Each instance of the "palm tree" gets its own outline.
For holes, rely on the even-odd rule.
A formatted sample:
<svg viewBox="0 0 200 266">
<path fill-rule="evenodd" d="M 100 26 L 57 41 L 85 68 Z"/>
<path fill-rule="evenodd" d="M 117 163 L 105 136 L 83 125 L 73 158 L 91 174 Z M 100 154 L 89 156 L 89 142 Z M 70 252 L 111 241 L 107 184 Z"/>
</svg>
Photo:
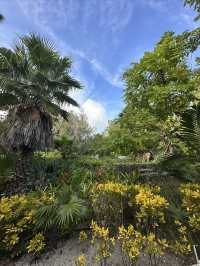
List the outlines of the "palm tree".
<svg viewBox="0 0 200 266">
<path fill-rule="evenodd" d="M 69 91 L 74 88 L 79 90 L 81 87 L 80 83 L 71 77 L 69 73 L 71 66 L 71 60 L 67 57 L 61 57 L 50 42 L 46 39 L 34 34 L 31 34 L 20 38 L 18 44 L 16 44 L 13 50 L 5 48 L 0 48 L 0 110 L 4 110 L 8 111 L 8 126 L 1 138 L 1 145 L 8 151 L 17 153 L 21 155 L 21 162 L 36 150 L 45 150 L 52 145 L 52 117 L 60 115 L 66 120 L 68 116 L 68 112 L 63 109 L 63 106 L 67 104 L 78 106 L 77 102 L 69 96 Z M 18 163 L 18 171 L 16 175 L 21 177 L 25 176 L 22 163 Z"/>
</svg>

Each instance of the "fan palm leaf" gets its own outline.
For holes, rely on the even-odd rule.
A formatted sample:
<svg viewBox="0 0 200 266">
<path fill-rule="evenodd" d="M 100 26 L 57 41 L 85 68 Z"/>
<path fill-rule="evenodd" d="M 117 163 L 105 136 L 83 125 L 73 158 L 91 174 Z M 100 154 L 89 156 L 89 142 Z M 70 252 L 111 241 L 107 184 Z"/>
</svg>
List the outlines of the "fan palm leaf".
<svg viewBox="0 0 200 266">
<path fill-rule="evenodd" d="M 71 190 L 69 186 L 63 186 L 63 187 L 55 192 L 55 200 L 50 204 L 41 206 L 37 213 L 37 223 L 38 227 L 44 229 L 42 230 L 46 230 L 54 226 L 58 228 L 60 230 L 67 230 L 71 225 L 75 224 L 86 215 L 86 208 L 84 204 L 83 200 L 79 199 Z"/>
<path fill-rule="evenodd" d="M 51 119 L 51 116 L 61 115 L 65 119 L 67 119 L 68 115 L 67 111 L 63 108 L 66 105 L 71 105 L 78 106 L 78 103 L 70 97 L 69 92 L 73 89 L 80 89 L 81 87 L 80 83 L 70 76 L 71 60 L 67 57 L 61 57 L 51 42 L 47 39 L 34 34 L 31 34 L 20 38 L 18 43 L 13 50 L 5 48 L 0 48 L 0 109 L 12 110 L 16 120 L 11 124 L 3 138 L 3 144 L 10 151 L 16 150 L 18 151 L 26 149 L 23 139 L 28 138 L 30 139 L 29 144 L 34 142 L 35 134 L 40 135 L 39 131 L 46 129 L 46 138 L 52 138 L 52 127 L 41 126 L 45 120 L 43 117 Z M 27 136 L 20 136 L 21 141 L 12 147 L 8 140 L 17 136 L 13 133 L 16 129 L 16 134 L 19 134 L 19 130 L 16 125 L 22 125 L 22 121 L 24 123 L 23 127 L 26 128 L 26 132 L 33 132 Z M 45 145 L 39 143 L 33 147 L 29 145 L 28 149 L 32 150 L 45 148 Z M 34 123 L 35 127 L 33 128 L 31 122 L 38 118 L 37 129 L 36 127 L 36 123 Z M 25 110 L 20 113 L 18 108 Z M 51 143 L 51 141 L 46 141 L 45 143 Z M 8 137 L 12 132 L 12 136 Z M 48 125 L 52 124 L 50 121 Z"/>
<path fill-rule="evenodd" d="M 200 153 L 200 106 L 197 106 L 192 109 L 187 111 L 183 117 L 183 124 L 181 132 L 181 136 L 183 139 L 194 152 L 196 152 L 196 155 L 199 159 Z"/>
</svg>

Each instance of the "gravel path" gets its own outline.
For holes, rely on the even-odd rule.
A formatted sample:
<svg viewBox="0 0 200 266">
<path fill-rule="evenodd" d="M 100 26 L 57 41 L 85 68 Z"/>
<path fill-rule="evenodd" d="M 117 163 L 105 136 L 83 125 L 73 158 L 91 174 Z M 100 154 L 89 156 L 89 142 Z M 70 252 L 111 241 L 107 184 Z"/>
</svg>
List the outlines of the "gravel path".
<svg viewBox="0 0 200 266">
<path fill-rule="evenodd" d="M 80 243 L 77 237 L 59 243 L 57 248 L 44 254 L 37 260 L 33 260 L 33 257 L 27 255 L 14 262 L 7 261 L 1 262 L 0 260 L 0 266 L 31 266 L 29 265 L 36 266 L 75 266 L 75 258 L 82 252 L 87 255 L 87 266 L 99 266 L 99 264 L 96 264 L 92 258 L 94 257 L 94 248 L 88 243 Z M 179 258 L 171 254 L 168 254 L 160 260 L 159 266 L 189 266 L 193 263 L 187 263 Z M 120 255 L 119 250 L 116 249 L 115 253 L 113 254 L 112 259 L 108 264 L 110 266 L 123 266 Z M 138 266 L 148 266 L 149 264 L 148 256 L 142 254 L 137 265 Z"/>
</svg>

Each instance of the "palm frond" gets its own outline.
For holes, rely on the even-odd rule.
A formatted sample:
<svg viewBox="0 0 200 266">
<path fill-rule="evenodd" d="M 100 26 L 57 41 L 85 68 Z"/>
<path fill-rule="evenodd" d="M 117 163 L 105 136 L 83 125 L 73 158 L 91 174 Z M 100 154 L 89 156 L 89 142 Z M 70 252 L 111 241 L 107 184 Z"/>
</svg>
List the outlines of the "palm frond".
<svg viewBox="0 0 200 266">
<path fill-rule="evenodd" d="M 60 107 L 60 106 L 50 101 L 47 101 L 49 100 L 43 98 L 44 106 L 45 104 L 46 110 L 48 110 L 52 115 L 56 116 L 60 115 L 62 117 L 66 120 L 68 119 L 69 115 L 69 113 L 61 108 Z"/>
<path fill-rule="evenodd" d="M 35 34 L 31 34 L 29 35 L 21 38 L 21 41 L 25 46 L 28 49 L 28 53 L 31 61 L 33 65 L 37 67 L 39 69 L 45 71 L 49 69 L 59 57 L 57 52 L 55 50 L 53 43 L 51 43 L 48 39 L 44 38 L 41 37 Z"/>
<path fill-rule="evenodd" d="M 74 195 L 72 196 L 71 196 L 69 201 L 65 204 L 60 206 L 60 207 L 58 210 L 56 218 L 56 222 L 59 228 L 63 228 L 68 227 L 73 223 L 77 223 L 80 219 L 81 218 L 82 210 L 80 209 L 84 208 L 83 205 L 83 201 L 77 198 L 78 197 Z"/>
<path fill-rule="evenodd" d="M 185 142 L 189 144 L 189 146 L 195 150 L 199 153 L 200 151 L 200 108 L 199 106 L 194 109 L 189 110 L 184 116 L 183 119 L 183 125 L 181 131 L 181 136 Z"/>
<path fill-rule="evenodd" d="M 55 219 L 56 215 L 56 208 L 55 204 L 52 204 L 48 205 L 44 205 L 42 206 L 38 209 L 36 217 L 37 217 L 37 227 L 43 229 L 43 230 L 47 230 L 53 226 L 54 224 Z"/>
<path fill-rule="evenodd" d="M 59 56 L 54 46 L 50 41 L 35 34 L 31 34 L 21 37 L 19 42 L 15 46 L 13 50 L 5 48 L 0 48 L 0 84 L 1 92 L 11 94 L 17 98 L 18 100 L 17 104 L 24 104 L 24 100 L 34 104 L 34 99 L 40 98 L 42 105 L 47 108 L 46 111 L 48 111 L 53 115 L 60 115 L 66 120 L 69 113 L 60 107 L 64 104 L 70 104 L 78 107 L 78 103 L 67 94 L 72 89 L 80 89 L 81 87 L 80 83 L 69 75 L 69 71 L 71 66 L 71 62 L 70 58 L 66 57 L 63 58 Z M 7 98 L 8 106 L 10 100 L 10 105 L 14 104 L 14 98 L 9 97 Z"/>
<path fill-rule="evenodd" d="M 66 230 L 67 229 L 74 224 L 76 224 L 81 219 L 86 216 L 86 208 L 84 204 L 83 200 L 79 199 L 71 190 L 69 186 L 65 185 L 57 191 L 55 193 L 56 196 L 54 202 L 51 203 L 40 207 L 37 213 L 37 223 L 38 227 L 44 229 L 42 230 L 46 230 L 55 225 L 58 229 L 62 230 Z"/>
<path fill-rule="evenodd" d="M 57 102 L 62 105 L 65 104 L 70 104 L 74 106 L 79 107 L 79 104 L 73 99 L 65 93 L 64 93 L 57 91 L 53 93 L 54 96 Z"/>
</svg>

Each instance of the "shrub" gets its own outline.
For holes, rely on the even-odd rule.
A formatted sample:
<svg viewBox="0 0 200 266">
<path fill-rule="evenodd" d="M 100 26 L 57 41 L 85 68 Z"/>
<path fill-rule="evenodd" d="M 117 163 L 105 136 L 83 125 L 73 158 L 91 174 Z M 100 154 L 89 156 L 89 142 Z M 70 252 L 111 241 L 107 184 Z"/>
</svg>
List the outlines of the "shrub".
<svg viewBox="0 0 200 266">
<path fill-rule="evenodd" d="M 124 210 L 128 204 L 128 194 L 133 190 L 133 186 L 129 186 L 125 184 L 109 181 L 110 182 L 95 184 L 91 190 L 91 200 L 93 209 L 97 219 L 101 224 L 112 225 L 110 224 L 116 225 L 123 224 L 124 220 Z"/>
<path fill-rule="evenodd" d="M 55 227 L 62 232 L 68 232 L 74 224 L 77 224 L 82 219 L 86 216 L 86 212 L 87 210 L 84 204 L 83 200 L 79 199 L 76 194 L 75 195 L 68 185 L 64 185 L 63 187 L 54 191 L 54 200 L 46 204 L 42 204 L 37 212 L 37 223 L 38 227 L 44 230 L 51 229 L 49 228 Z"/>
<path fill-rule="evenodd" d="M 26 252 L 31 252 L 35 254 L 40 253 L 45 247 L 45 236 L 48 236 L 46 229 L 57 229 L 63 232 L 69 232 L 72 228 L 73 225 L 79 222 L 81 218 L 85 217 L 86 212 L 86 208 L 83 203 L 83 201 L 76 196 L 68 187 L 65 186 L 61 189 L 58 188 L 40 192 L 30 193 L 26 195 L 16 195 L 9 197 L 4 197 L 0 199 L 0 233 L 2 240 L 0 243 L 0 254 L 16 256 Z"/>
<path fill-rule="evenodd" d="M 166 199 L 158 194 L 160 192 L 160 188 L 146 185 L 137 185 L 135 186 L 138 191 L 138 192 L 135 197 L 130 201 L 137 206 L 137 211 L 136 215 L 138 220 L 138 224 L 146 233 L 155 232 L 157 226 L 158 228 L 159 224 L 165 223 L 165 211 L 168 207 L 169 205 Z"/>
<path fill-rule="evenodd" d="M 135 230 L 133 226 L 131 225 L 129 225 L 126 229 L 123 225 L 118 228 L 118 239 L 120 246 L 121 254 L 123 258 L 123 263 L 124 261 L 125 265 L 134 265 L 137 261 L 139 257 L 140 253 L 142 249 L 143 243 L 143 237 L 141 233 Z"/>
<path fill-rule="evenodd" d="M 91 244 L 95 246 L 96 250 L 95 260 L 98 262 L 100 262 L 102 266 L 106 266 L 107 264 L 107 259 L 110 258 L 113 252 L 115 245 L 115 240 L 114 238 L 110 236 L 109 228 L 101 226 L 100 226 L 94 221 L 92 221 L 91 226 L 92 233 L 92 237 Z"/>
<path fill-rule="evenodd" d="M 36 237 L 39 232 L 36 226 L 36 214 L 38 209 L 40 208 L 41 204 L 47 204 L 54 200 L 53 195 L 47 192 L 37 192 L 39 193 L 24 195 L 17 195 L 10 197 L 4 197 L 0 199 L 0 233 L 2 240 L 0 243 L 0 249 L 2 253 L 10 254 L 11 256 L 15 256 L 25 252 L 26 249 L 30 250 L 32 249 L 27 247 L 34 242 L 28 242 Z M 35 248 L 34 252 L 41 251 L 44 245 L 37 246 L 35 242 Z"/>
<path fill-rule="evenodd" d="M 200 184 L 185 184 L 187 185 L 182 185 L 180 190 L 183 196 L 183 203 L 182 205 L 183 207 L 186 211 L 188 215 L 188 219 L 189 225 L 190 226 L 192 230 L 197 231 L 197 232 L 200 231 Z"/>
<path fill-rule="evenodd" d="M 45 246 L 45 239 L 42 233 L 40 233 L 36 234 L 33 238 L 33 239 L 30 240 L 28 245 L 27 248 L 28 253 L 32 253 L 37 254 L 43 250 Z"/>
</svg>

